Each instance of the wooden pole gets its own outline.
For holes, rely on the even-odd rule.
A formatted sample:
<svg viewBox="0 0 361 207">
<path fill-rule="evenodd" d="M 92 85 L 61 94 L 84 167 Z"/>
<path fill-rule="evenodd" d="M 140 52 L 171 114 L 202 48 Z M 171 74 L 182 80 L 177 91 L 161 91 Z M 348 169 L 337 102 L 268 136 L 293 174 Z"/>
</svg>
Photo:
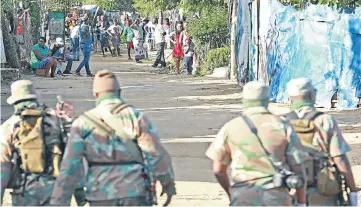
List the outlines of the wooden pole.
<svg viewBox="0 0 361 207">
<path fill-rule="evenodd" d="M 236 32 L 237 26 L 237 16 L 238 4 L 238 0 L 233 0 L 232 13 L 232 20 L 231 39 L 231 71 L 230 76 L 231 80 L 235 80 L 236 78 L 237 71 L 236 56 L 235 43 L 236 39 L 236 35 L 237 31 Z"/>
</svg>

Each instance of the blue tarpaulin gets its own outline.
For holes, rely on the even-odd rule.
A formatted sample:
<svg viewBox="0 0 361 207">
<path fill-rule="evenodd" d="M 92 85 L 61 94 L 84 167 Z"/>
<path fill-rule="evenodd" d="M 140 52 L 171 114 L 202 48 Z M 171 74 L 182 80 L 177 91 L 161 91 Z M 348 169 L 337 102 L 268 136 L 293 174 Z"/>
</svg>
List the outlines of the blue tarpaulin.
<svg viewBox="0 0 361 207">
<path fill-rule="evenodd" d="M 260 54 L 267 61 L 265 71 L 271 81 L 270 86 L 270 96 L 273 101 L 280 102 L 288 102 L 288 97 L 286 90 L 286 85 L 291 79 L 299 77 L 308 77 L 312 80 L 318 91 L 316 103 L 327 108 L 331 108 L 331 98 L 337 90 L 338 97 L 337 108 L 356 108 L 358 101 L 357 97 L 361 97 L 361 8 L 348 9 L 343 11 L 323 5 L 308 5 L 303 9 L 297 9 L 292 6 L 284 6 L 276 0 L 265 1 L 270 12 L 260 12 L 260 21 L 268 21 L 268 24 L 260 24 L 261 30 L 267 31 L 264 37 L 265 41 L 259 43 L 267 48 L 265 54 Z M 246 80 L 254 80 L 256 67 L 252 56 L 257 55 L 251 49 L 257 47 L 248 39 L 253 39 L 251 30 L 256 29 L 250 27 L 251 23 L 244 24 L 245 20 L 251 18 L 250 22 L 255 21 L 250 14 L 248 2 L 243 0 L 239 0 L 239 9 L 237 31 L 236 45 L 242 46 L 248 42 L 248 47 L 238 47 L 236 51 L 238 59 L 238 80 L 242 82 Z M 252 54 L 245 60 L 245 54 Z M 244 51 L 250 47 L 251 51 Z"/>
</svg>

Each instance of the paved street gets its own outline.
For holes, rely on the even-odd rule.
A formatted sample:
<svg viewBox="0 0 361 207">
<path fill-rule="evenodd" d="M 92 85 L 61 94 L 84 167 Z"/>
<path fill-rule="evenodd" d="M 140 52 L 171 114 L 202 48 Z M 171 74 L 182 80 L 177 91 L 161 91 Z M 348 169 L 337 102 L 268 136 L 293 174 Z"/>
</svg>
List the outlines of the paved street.
<svg viewBox="0 0 361 207">
<path fill-rule="evenodd" d="M 155 69 L 148 66 L 150 62 L 139 65 L 125 61 L 125 57 L 118 59 L 109 57 L 103 58 L 95 55 L 92 60 L 91 65 L 94 75 L 97 70 L 106 69 L 116 72 L 121 84 L 123 98 L 129 103 L 139 108 L 147 114 L 154 123 L 158 130 L 163 143 L 173 158 L 175 172 L 176 176 L 178 193 L 173 202 L 173 206 L 190 205 L 207 206 L 211 205 L 218 206 L 224 206 L 228 204 L 225 194 L 217 184 L 211 171 L 211 162 L 205 157 L 204 153 L 217 132 L 225 122 L 237 116 L 242 110 L 242 96 L 238 87 L 233 82 L 203 77 L 195 77 L 183 75 L 174 75 L 158 74 Z M 55 80 L 32 76 L 25 77 L 34 81 L 35 85 L 41 96 L 41 101 L 52 107 L 56 106 L 56 95 L 62 95 L 65 100 L 74 104 L 77 116 L 94 106 L 94 98 L 92 94 L 92 78 L 70 75 L 65 77 L 58 76 Z M 361 186 L 361 161 L 360 157 L 361 149 L 361 110 L 353 111 L 338 111 L 334 110 L 330 112 L 339 119 L 341 127 L 346 134 L 347 139 L 354 149 L 350 154 L 354 170 L 358 169 L 357 180 Z M 9 86 L 1 88 L 1 120 L 3 121 L 12 114 L 12 107 L 6 105 L 6 98 L 10 95 Z M 288 111 L 286 107 L 279 104 L 271 104 L 271 111 L 280 114 Z M 73 67 L 73 72 L 78 64 L 77 61 Z M 10 204 L 9 196 L 6 203 Z"/>
</svg>

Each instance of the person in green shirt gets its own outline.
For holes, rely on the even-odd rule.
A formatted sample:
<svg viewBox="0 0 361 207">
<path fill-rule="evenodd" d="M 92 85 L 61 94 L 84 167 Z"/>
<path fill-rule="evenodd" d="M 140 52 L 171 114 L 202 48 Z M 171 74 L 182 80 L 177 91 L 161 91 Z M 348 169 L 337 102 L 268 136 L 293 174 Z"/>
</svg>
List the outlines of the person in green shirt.
<svg viewBox="0 0 361 207">
<path fill-rule="evenodd" d="M 129 24 L 130 24 L 130 21 L 128 20 L 126 21 L 125 22 L 125 28 L 126 26 L 124 33 L 125 37 L 126 35 L 127 40 L 127 44 L 128 56 L 128 60 L 132 60 L 131 55 L 130 57 L 130 53 L 131 49 L 134 49 L 133 42 L 134 34 Z"/>
<path fill-rule="evenodd" d="M 46 40 L 44 37 L 40 37 L 38 41 L 38 44 L 34 45 L 32 49 L 30 63 L 33 70 L 44 68 L 46 69 L 45 74 L 46 78 L 49 74 L 49 70 L 51 70 L 51 74 L 50 75 L 51 77 L 55 77 L 55 72 L 57 64 L 57 61 L 53 58 L 51 57 L 49 47 L 45 44 Z"/>
</svg>

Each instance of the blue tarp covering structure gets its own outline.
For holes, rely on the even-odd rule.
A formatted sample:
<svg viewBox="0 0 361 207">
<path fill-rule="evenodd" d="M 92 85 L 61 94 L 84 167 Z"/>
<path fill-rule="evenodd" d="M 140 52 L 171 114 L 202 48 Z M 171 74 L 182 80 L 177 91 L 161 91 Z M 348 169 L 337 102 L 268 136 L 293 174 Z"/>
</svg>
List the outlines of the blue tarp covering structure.
<svg viewBox="0 0 361 207">
<path fill-rule="evenodd" d="M 266 61 L 265 66 L 264 71 L 270 80 L 270 95 L 272 100 L 278 102 L 288 102 L 286 87 L 287 82 L 294 78 L 301 77 L 310 77 L 318 90 L 316 103 L 327 108 L 331 108 L 331 98 L 337 90 L 338 98 L 337 108 L 356 108 L 358 101 L 357 97 L 361 97 L 361 8 L 355 8 L 342 11 L 322 5 L 309 5 L 300 11 L 291 6 L 284 6 L 276 0 L 260 1 L 265 4 L 262 8 L 268 8 L 269 12 L 260 12 L 259 20 L 269 22 L 261 25 L 259 30 L 267 30 L 263 42 L 261 33 L 259 45 L 266 47 L 266 52 L 260 53 L 258 59 Z M 255 38 L 252 25 L 255 20 L 247 0 L 239 0 L 236 51 L 238 59 L 238 81 L 243 82 L 256 79 L 262 76 L 254 74 L 262 72 L 255 63 L 254 56 L 258 55 L 254 41 L 248 41 Z"/>
</svg>

